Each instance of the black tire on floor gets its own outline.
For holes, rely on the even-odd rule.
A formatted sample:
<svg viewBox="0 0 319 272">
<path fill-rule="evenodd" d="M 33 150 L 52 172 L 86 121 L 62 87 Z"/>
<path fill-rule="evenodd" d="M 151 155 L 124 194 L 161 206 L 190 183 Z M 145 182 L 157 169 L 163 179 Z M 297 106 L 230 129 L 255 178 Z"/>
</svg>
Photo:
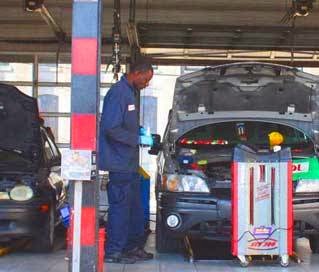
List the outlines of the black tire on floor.
<svg viewBox="0 0 319 272">
<path fill-rule="evenodd" d="M 312 251 L 312 253 L 314 253 L 318 254 L 319 252 L 319 235 L 312 235 L 309 237 L 309 241 L 310 247 Z"/>
<path fill-rule="evenodd" d="M 172 238 L 173 237 L 167 235 L 164 224 L 166 224 L 162 221 L 162 217 L 157 210 L 156 219 L 156 248 L 157 252 L 162 253 L 180 252 L 181 248 L 181 241 L 180 239 Z"/>
<path fill-rule="evenodd" d="M 55 206 L 51 202 L 47 218 L 46 219 L 44 224 L 40 230 L 36 237 L 33 238 L 32 245 L 32 251 L 37 252 L 51 252 L 53 249 L 55 233 Z"/>
</svg>

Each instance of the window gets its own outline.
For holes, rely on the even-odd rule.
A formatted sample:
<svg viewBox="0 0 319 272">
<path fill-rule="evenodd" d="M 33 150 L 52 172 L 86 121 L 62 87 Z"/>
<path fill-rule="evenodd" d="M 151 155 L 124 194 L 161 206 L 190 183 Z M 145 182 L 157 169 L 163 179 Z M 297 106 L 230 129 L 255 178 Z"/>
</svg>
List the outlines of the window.
<svg viewBox="0 0 319 272">
<path fill-rule="evenodd" d="M 70 117 L 61 117 L 63 116 L 51 117 L 43 116 L 43 117 L 45 121 L 43 126 L 50 127 L 55 138 L 55 142 L 57 143 L 64 144 L 69 144 L 70 142 Z"/>
<path fill-rule="evenodd" d="M 101 83 L 114 83 L 117 81 L 114 79 L 114 75 L 112 71 L 113 66 L 112 65 L 106 66 L 108 65 L 101 65 L 100 78 Z M 119 80 L 123 74 L 124 74 L 126 69 L 125 70 L 125 65 L 121 65 L 120 73 L 118 74 Z"/>
<path fill-rule="evenodd" d="M 70 87 L 39 87 L 38 92 L 38 99 L 39 111 L 41 112 L 60 113 L 64 112 L 70 113 L 71 109 L 71 91 Z"/>
<path fill-rule="evenodd" d="M 58 66 L 54 63 L 43 63 L 39 64 L 39 82 L 71 82 L 71 64 L 58 64 Z"/>
<path fill-rule="evenodd" d="M 33 68 L 33 64 L 31 63 L 0 63 L 0 81 L 21 81 L 25 82 L 28 81 L 32 82 Z"/>
</svg>

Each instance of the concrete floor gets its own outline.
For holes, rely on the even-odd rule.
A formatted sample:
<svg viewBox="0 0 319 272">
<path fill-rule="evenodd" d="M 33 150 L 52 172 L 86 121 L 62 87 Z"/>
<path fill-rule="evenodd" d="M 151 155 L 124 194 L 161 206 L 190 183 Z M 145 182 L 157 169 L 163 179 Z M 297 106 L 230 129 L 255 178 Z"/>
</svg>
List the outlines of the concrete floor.
<svg viewBox="0 0 319 272">
<path fill-rule="evenodd" d="M 105 265 L 104 272 L 165 272 L 206 272 L 219 270 L 224 272 L 231 271 L 280 271 L 319 271 L 319 254 L 311 254 L 307 239 L 299 239 L 297 245 L 297 250 L 299 255 L 303 260 L 303 264 L 297 264 L 292 261 L 288 268 L 282 268 L 278 263 L 265 263 L 257 262 L 252 264 L 247 268 L 241 268 L 238 262 L 232 260 L 204 261 L 197 261 L 193 263 L 187 263 L 182 254 L 159 254 L 155 252 L 155 235 L 151 233 L 147 246 L 147 250 L 156 254 L 155 259 L 147 262 L 142 262 L 131 265 L 113 264 Z M 64 259 L 65 254 L 65 250 L 56 250 L 51 254 L 33 254 L 25 252 L 15 252 L 0 258 L 0 272 L 67 272 L 67 263 Z"/>
</svg>

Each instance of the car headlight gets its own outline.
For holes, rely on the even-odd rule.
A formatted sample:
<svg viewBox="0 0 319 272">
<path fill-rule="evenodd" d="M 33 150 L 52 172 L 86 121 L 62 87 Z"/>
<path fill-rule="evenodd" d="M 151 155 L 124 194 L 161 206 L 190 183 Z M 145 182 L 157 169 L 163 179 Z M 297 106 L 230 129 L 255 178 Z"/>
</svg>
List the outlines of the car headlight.
<svg viewBox="0 0 319 272">
<path fill-rule="evenodd" d="M 10 197 L 12 200 L 19 201 L 26 201 L 32 198 L 33 196 L 33 191 L 31 188 L 31 187 L 24 185 L 16 185 L 15 187 L 11 189 L 10 193 Z"/>
<path fill-rule="evenodd" d="M 315 192 L 319 192 L 319 180 L 299 180 L 297 183 L 296 189 L 295 192 L 298 193 L 306 193 Z"/>
<path fill-rule="evenodd" d="M 205 180 L 200 177 L 192 175 L 167 175 L 165 178 L 166 188 L 168 191 L 177 192 L 203 192 L 208 193 L 209 189 L 205 181 Z"/>
</svg>

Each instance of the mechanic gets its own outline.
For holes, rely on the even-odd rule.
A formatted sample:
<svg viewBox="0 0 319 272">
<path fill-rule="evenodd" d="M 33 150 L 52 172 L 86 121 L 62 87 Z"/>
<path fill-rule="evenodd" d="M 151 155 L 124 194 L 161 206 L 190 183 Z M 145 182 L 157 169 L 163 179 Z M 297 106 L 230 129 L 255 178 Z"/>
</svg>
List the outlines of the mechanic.
<svg viewBox="0 0 319 272">
<path fill-rule="evenodd" d="M 109 182 L 107 186 L 107 192 L 109 204 L 107 225 L 106 223 L 107 239 L 105 256 L 105 262 L 116 263 L 134 263 L 141 260 L 148 260 L 153 258 L 153 254 L 147 253 L 144 249 L 145 242 L 143 210 L 140 189 L 140 177 L 138 173 L 139 157 L 139 144 L 144 145 L 152 145 L 152 137 L 145 134 L 143 129 L 141 136 L 139 126 L 139 120 L 138 116 L 139 112 L 137 106 L 138 92 L 148 86 L 153 74 L 153 69 L 150 63 L 144 60 L 141 60 L 131 65 L 129 73 L 121 77 L 120 81 L 114 84 L 110 89 L 104 99 L 103 109 L 100 124 L 99 147 L 99 169 L 109 171 Z"/>
</svg>

